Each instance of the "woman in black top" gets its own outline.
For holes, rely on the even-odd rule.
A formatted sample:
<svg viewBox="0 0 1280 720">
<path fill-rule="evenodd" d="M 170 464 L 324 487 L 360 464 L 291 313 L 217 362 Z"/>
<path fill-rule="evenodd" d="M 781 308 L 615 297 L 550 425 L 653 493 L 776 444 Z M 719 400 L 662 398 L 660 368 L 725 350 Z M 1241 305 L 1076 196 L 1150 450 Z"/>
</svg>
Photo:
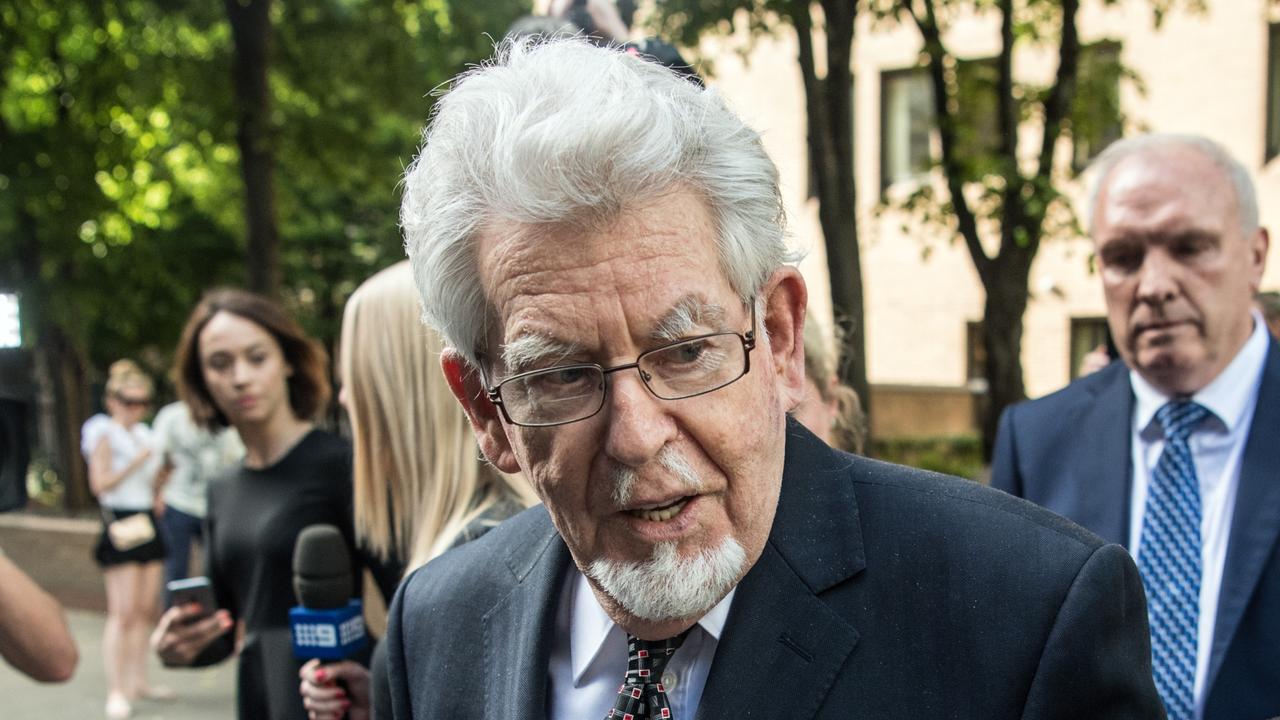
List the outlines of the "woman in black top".
<svg viewBox="0 0 1280 720">
<path fill-rule="evenodd" d="M 271 301 L 240 290 L 219 290 L 205 296 L 188 321 L 178 351 L 179 392 L 198 423 L 210 428 L 233 425 L 247 448 L 242 469 L 209 485 L 206 567 L 218 605 L 215 612 L 192 605 L 170 608 L 162 617 L 152 642 L 165 665 L 202 666 L 221 661 L 240 648 L 237 706 L 240 719 L 307 718 L 297 694 L 298 662 L 292 657 L 287 610 L 296 604 L 291 585 L 292 550 L 299 531 L 315 522 L 339 526 L 354 551 L 351 514 L 350 447 L 344 440 L 315 428 L 310 420 L 328 400 L 327 359 L 324 351 Z"/>
</svg>

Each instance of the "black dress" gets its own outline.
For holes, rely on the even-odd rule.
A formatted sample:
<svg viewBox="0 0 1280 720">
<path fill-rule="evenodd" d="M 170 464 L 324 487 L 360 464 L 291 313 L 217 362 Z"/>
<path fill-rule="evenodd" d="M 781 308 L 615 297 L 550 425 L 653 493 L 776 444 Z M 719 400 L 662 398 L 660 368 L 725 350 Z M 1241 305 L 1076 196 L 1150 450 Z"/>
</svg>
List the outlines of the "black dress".
<svg viewBox="0 0 1280 720">
<path fill-rule="evenodd" d="M 309 525 L 320 523 L 336 525 L 347 539 L 355 579 L 360 577 L 362 565 L 353 543 L 350 443 L 322 430 L 312 430 L 278 462 L 264 469 L 241 468 L 224 478 L 210 483 L 206 530 L 207 544 L 206 572 L 211 580 L 219 606 L 231 612 L 233 619 L 245 621 L 245 637 L 237 676 L 237 707 L 240 720 L 305 720 L 307 715 L 298 692 L 300 660 L 293 658 L 287 611 L 297 604 L 292 586 L 292 552 L 297 535 Z M 230 632 L 201 653 L 194 664 L 200 667 L 223 660 L 234 650 Z"/>
</svg>

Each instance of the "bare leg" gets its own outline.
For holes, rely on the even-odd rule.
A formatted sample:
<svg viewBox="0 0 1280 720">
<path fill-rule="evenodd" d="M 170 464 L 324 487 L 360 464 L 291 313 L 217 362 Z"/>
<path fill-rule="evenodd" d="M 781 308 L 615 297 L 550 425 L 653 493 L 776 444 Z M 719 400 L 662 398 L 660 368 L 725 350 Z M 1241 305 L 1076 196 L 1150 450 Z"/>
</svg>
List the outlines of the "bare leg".
<svg viewBox="0 0 1280 720">
<path fill-rule="evenodd" d="M 149 648 L 149 635 L 158 614 L 157 601 L 163 576 L 163 563 L 156 561 L 140 565 L 137 592 L 135 598 L 134 613 L 133 642 L 130 652 L 131 673 L 130 684 L 132 692 L 131 697 L 153 697 L 166 698 L 173 694 L 165 688 L 152 688 L 147 682 L 147 663 Z"/>
<path fill-rule="evenodd" d="M 131 691 L 127 657 L 132 608 L 133 587 L 137 584 L 138 565 L 128 563 L 105 568 L 104 577 L 108 609 L 103 641 L 103 658 L 108 691 L 107 704 L 107 716 L 115 720 L 128 717 L 131 712 L 129 701 Z"/>
</svg>

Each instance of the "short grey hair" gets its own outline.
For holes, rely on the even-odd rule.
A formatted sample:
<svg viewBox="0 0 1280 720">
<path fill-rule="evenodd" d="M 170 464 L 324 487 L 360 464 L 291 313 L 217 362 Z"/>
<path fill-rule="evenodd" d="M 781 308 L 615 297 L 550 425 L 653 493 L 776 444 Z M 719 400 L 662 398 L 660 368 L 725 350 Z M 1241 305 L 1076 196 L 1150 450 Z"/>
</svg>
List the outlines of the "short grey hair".
<svg viewBox="0 0 1280 720">
<path fill-rule="evenodd" d="M 721 270 L 744 303 L 754 296 L 777 268 L 795 259 L 787 249 L 777 168 L 765 153 L 759 134 L 738 119 L 715 90 L 701 88 L 656 63 L 613 48 L 599 48 L 579 38 L 533 39 L 504 39 L 492 60 L 459 76 L 436 105 L 420 154 L 407 170 L 400 220 L 427 322 L 477 368 L 493 316 L 479 279 L 475 244 L 480 233 L 496 225 L 551 227 L 566 223 L 600 223 L 672 191 L 688 189 L 706 201 L 715 227 Z"/>
<path fill-rule="evenodd" d="M 1218 143 L 1204 136 L 1189 134 L 1157 133 L 1126 138 L 1109 145 L 1092 163 L 1093 178 L 1088 200 L 1089 214 L 1088 223 L 1089 233 L 1093 234 L 1100 193 L 1108 177 L 1118 164 L 1129 157 L 1148 152 L 1178 147 L 1196 150 L 1220 168 L 1228 177 L 1233 187 L 1238 207 L 1240 228 L 1244 237 L 1250 237 L 1259 227 L 1259 212 L 1255 188 L 1250 171 Z"/>
</svg>

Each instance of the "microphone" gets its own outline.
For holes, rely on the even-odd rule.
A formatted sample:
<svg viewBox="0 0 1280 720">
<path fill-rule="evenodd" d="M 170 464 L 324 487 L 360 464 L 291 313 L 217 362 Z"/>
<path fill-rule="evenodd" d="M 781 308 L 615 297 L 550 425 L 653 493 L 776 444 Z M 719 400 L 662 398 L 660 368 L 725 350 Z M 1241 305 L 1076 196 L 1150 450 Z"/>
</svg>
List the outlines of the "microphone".
<svg viewBox="0 0 1280 720">
<path fill-rule="evenodd" d="M 367 641 L 361 600 L 351 598 L 354 585 L 346 542 L 336 526 L 317 523 L 306 528 L 296 538 L 293 557 L 293 587 L 299 605 L 289 611 L 294 656 L 301 659 L 339 660 L 349 658 L 365 648 Z"/>
</svg>

